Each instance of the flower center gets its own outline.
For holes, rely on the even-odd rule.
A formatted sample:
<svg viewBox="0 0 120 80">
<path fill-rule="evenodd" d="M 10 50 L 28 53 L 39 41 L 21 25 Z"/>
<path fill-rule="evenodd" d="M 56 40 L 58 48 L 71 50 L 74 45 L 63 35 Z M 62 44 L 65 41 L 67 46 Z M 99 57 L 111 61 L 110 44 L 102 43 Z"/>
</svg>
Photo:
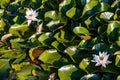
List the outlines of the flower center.
<svg viewBox="0 0 120 80">
<path fill-rule="evenodd" d="M 32 15 L 34 14 L 29 14 L 30 17 L 34 16 Z"/>
<path fill-rule="evenodd" d="M 99 56 L 99 59 L 102 60 L 104 59 L 104 56 Z"/>
</svg>

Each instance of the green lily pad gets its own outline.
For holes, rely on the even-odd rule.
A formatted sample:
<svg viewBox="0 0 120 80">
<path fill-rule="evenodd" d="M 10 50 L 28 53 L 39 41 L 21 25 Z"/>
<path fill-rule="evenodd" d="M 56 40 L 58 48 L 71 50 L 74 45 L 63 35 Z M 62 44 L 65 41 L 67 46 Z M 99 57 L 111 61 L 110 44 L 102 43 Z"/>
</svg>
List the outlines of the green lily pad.
<svg viewBox="0 0 120 80">
<path fill-rule="evenodd" d="M 29 31 L 28 25 L 21 25 L 15 24 L 11 26 L 9 30 L 10 33 L 14 35 L 16 35 L 20 37 L 23 37 L 21 36 L 25 35 L 25 33 L 28 29 Z"/>
<path fill-rule="evenodd" d="M 90 2 L 85 5 L 83 10 L 82 15 L 83 20 L 86 19 L 91 15 L 97 12 L 98 10 L 99 12 L 100 5 L 99 1 L 95 0 L 91 0 Z"/>
<path fill-rule="evenodd" d="M 51 43 L 54 41 L 53 34 L 52 32 L 46 32 L 48 33 L 44 33 L 39 36 L 38 41 L 40 41 L 44 46 L 48 46 L 51 47 Z"/>
<path fill-rule="evenodd" d="M 60 79 L 61 80 L 70 80 L 77 79 L 83 76 L 85 73 L 77 68 L 75 65 L 71 64 L 64 66 L 58 69 L 58 75 Z M 78 74 L 79 72 L 79 76 Z"/>
<path fill-rule="evenodd" d="M 9 5 L 10 0 L 4 0 L 0 1 L 0 7 L 3 8 L 7 7 L 8 3 Z"/>
<path fill-rule="evenodd" d="M 50 64 L 54 64 L 54 62 L 59 60 L 61 57 L 61 56 L 57 51 L 56 49 L 49 49 L 51 50 L 46 50 L 40 55 L 38 59 L 45 63 Z"/>
<path fill-rule="evenodd" d="M 74 28 L 73 31 L 73 32 L 79 36 L 84 35 L 90 35 L 89 31 L 87 30 L 89 29 L 85 29 L 87 28 L 80 26 L 78 26 Z"/>
<path fill-rule="evenodd" d="M 83 70 L 88 73 L 87 69 L 86 69 L 89 64 L 90 64 L 89 59 L 86 58 L 84 59 L 80 62 L 79 67 Z"/>
<path fill-rule="evenodd" d="M 99 75 L 95 74 L 89 74 L 84 76 L 79 80 L 101 80 Z"/>
<path fill-rule="evenodd" d="M 3 30 L 4 30 L 5 25 L 6 25 L 4 21 L 2 20 L 0 20 L 0 31 Z"/>
<path fill-rule="evenodd" d="M 8 75 L 11 68 L 10 63 L 9 64 L 10 60 L 8 59 L 0 59 L 0 66 L 1 64 L 0 69 L 0 76 L 1 80 L 4 80 Z"/>
<path fill-rule="evenodd" d="M 81 13 L 80 9 L 73 7 L 66 12 L 66 17 L 67 15 L 70 19 L 71 18 L 75 20 L 77 19 L 81 16 L 80 12 Z"/>
<path fill-rule="evenodd" d="M 108 24 L 107 33 L 108 39 L 110 42 L 114 42 L 118 40 L 120 40 L 119 36 L 120 38 L 119 34 L 120 36 L 120 26 L 119 28 L 120 24 L 117 22 L 113 22 L 115 21 L 111 22 L 112 23 Z"/>
<path fill-rule="evenodd" d="M 51 45 L 56 48 L 56 49 L 60 51 L 64 51 L 65 47 L 64 45 L 57 41 L 54 41 L 54 43 L 53 41 Z"/>
<path fill-rule="evenodd" d="M 73 61 L 73 62 L 78 63 L 84 58 L 90 55 L 88 54 L 90 53 L 86 53 L 89 51 L 83 50 L 76 49 L 78 48 L 75 46 L 71 46 L 67 48 L 66 48 L 64 52 L 68 54 L 69 56 Z M 85 54 L 87 55 L 84 55 Z"/>
<path fill-rule="evenodd" d="M 66 11 L 70 9 L 71 8 L 76 5 L 75 0 L 63 0 L 59 5 L 59 9 L 61 12 L 66 13 Z"/>
<path fill-rule="evenodd" d="M 120 55 L 117 55 L 116 57 L 115 64 L 117 67 L 120 67 Z"/>
</svg>

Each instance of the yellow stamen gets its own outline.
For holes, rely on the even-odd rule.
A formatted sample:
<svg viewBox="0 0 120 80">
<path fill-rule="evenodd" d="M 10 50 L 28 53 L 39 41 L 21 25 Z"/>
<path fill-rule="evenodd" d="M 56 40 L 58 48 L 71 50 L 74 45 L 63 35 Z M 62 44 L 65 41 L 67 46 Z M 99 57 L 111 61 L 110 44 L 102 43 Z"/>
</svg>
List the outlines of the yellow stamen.
<svg viewBox="0 0 120 80">
<path fill-rule="evenodd" d="M 29 14 L 30 17 L 34 16 L 32 15 L 34 14 Z"/>
<path fill-rule="evenodd" d="M 104 56 L 100 56 L 99 59 L 102 60 L 104 59 Z"/>
</svg>

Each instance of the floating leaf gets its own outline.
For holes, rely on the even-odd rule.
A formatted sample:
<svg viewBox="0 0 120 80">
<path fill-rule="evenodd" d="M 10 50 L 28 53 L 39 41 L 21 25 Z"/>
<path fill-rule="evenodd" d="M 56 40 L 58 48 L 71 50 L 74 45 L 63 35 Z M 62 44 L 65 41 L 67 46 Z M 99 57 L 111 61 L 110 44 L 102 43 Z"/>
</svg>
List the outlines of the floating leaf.
<svg viewBox="0 0 120 80">
<path fill-rule="evenodd" d="M 18 54 L 18 57 L 17 55 L 16 60 L 12 63 L 18 64 L 25 60 L 27 56 L 28 55 L 24 52 L 20 54 Z"/>
<path fill-rule="evenodd" d="M 71 64 L 64 66 L 58 69 L 58 73 L 60 80 L 71 80 L 79 78 L 83 75 L 85 74 L 85 73 L 78 69 L 75 65 Z M 79 75 L 76 74 L 80 73 L 79 74 Z"/>
<path fill-rule="evenodd" d="M 120 8 L 120 1 L 119 0 L 115 0 L 111 6 L 111 7 L 116 8 L 114 9 Z"/>
<path fill-rule="evenodd" d="M 5 52 L 2 53 L 4 54 L 0 57 L 5 58 L 12 60 L 14 59 L 14 62 L 12 63 L 19 63 L 23 61 L 26 57 L 27 56 L 25 52 L 21 52 L 9 50 Z"/>
<path fill-rule="evenodd" d="M 18 38 L 14 39 L 9 42 L 11 42 L 11 46 L 14 50 L 15 49 L 22 51 L 26 49 L 27 47 L 27 42 L 23 39 Z"/>
<path fill-rule="evenodd" d="M 120 26 L 119 28 L 120 24 L 117 22 L 113 22 L 115 21 L 111 22 L 112 23 L 108 24 L 107 33 L 108 38 L 110 42 L 114 42 L 118 40 L 119 40 L 119 34 L 120 36 L 119 30 L 120 32 Z"/>
<path fill-rule="evenodd" d="M 55 31 L 62 28 L 66 23 L 67 19 L 61 12 L 53 11 L 49 11 L 45 13 L 45 21 L 49 21 L 46 25 L 47 27 L 48 25 L 48 27 L 51 31 Z M 52 21 L 51 22 L 51 20 L 52 20 Z"/>
<path fill-rule="evenodd" d="M 119 56 L 120 52 L 120 13 L 120 0 L 0 0 L 0 63 L 2 68 L 0 68 L 0 80 L 58 80 L 84 80 L 82 79 L 89 80 L 110 80 L 110 79 L 114 80 L 119 79 L 120 69 L 120 60 Z M 112 63 L 106 65 L 106 67 L 101 66 L 95 66 L 96 63 L 91 62 L 93 56 L 91 55 L 96 54 L 96 55 L 100 52 L 106 52 L 110 55 L 109 58 Z M 38 20 L 33 20 L 31 25 L 28 26 L 25 18 L 27 9 L 32 9 L 38 12 L 38 16 L 30 15 L 33 17 L 37 17 Z"/>
<path fill-rule="evenodd" d="M 29 55 L 32 61 L 34 61 L 34 59 L 38 58 L 42 53 L 44 50 L 39 48 L 31 48 L 29 51 Z"/>
<path fill-rule="evenodd" d="M 99 44 L 95 44 L 92 49 L 94 50 L 101 51 L 105 51 L 106 48 L 106 51 L 108 47 L 104 44 L 102 43 L 97 43 Z"/>
<path fill-rule="evenodd" d="M 58 61 L 61 57 L 61 56 L 57 51 L 56 49 L 49 49 L 51 50 L 46 50 L 39 56 L 39 60 L 40 60 L 45 63 L 52 64 L 56 61 Z"/>
<path fill-rule="evenodd" d="M 23 23 L 25 19 L 24 15 L 20 14 L 16 16 L 13 20 L 14 22 L 18 24 L 22 24 Z"/>
<path fill-rule="evenodd" d="M 24 79 L 29 80 L 30 79 L 31 80 L 35 80 L 39 79 L 35 76 L 28 76 Z"/>
<path fill-rule="evenodd" d="M 73 47 L 68 47 L 67 50 L 66 48 L 64 52 L 68 54 L 75 63 L 75 59 L 74 61 L 73 55 L 76 53 L 77 49 L 76 46 L 71 46 Z"/>
<path fill-rule="evenodd" d="M 0 23 L 0 31 L 3 30 L 4 30 L 5 24 L 5 23 L 1 18 Z"/>
<path fill-rule="evenodd" d="M 7 8 L 8 11 L 12 11 L 16 12 L 17 10 L 20 6 L 18 3 L 18 1 L 10 3 L 8 7 Z"/>
<path fill-rule="evenodd" d="M 49 46 L 50 47 L 51 46 L 51 42 L 53 42 L 54 38 L 53 37 L 53 33 L 51 32 L 46 32 L 48 33 L 44 33 L 39 36 L 38 40 L 45 46 Z"/>
<path fill-rule="evenodd" d="M 65 46 L 59 42 L 58 41 L 54 41 L 54 43 L 53 41 L 51 45 L 57 49 L 57 50 L 62 51 L 65 49 Z"/>
<path fill-rule="evenodd" d="M 80 62 L 79 67 L 83 70 L 88 73 L 87 68 L 88 65 L 90 64 L 89 59 L 86 58 L 84 59 Z"/>
<path fill-rule="evenodd" d="M 81 40 L 81 41 L 78 46 L 80 48 L 88 48 L 89 46 L 89 40 Z"/>
<path fill-rule="evenodd" d="M 106 68 L 102 67 L 101 68 L 102 73 L 103 72 L 115 74 L 120 74 L 120 72 L 119 67 L 116 67 L 114 62 L 112 60 L 112 63 L 107 65 Z M 116 62 L 116 64 L 117 64 L 117 63 Z M 118 63 L 118 65 L 119 65 L 119 64 Z"/>
<path fill-rule="evenodd" d="M 16 35 L 20 37 L 21 37 L 26 34 L 24 33 L 29 29 L 28 26 L 29 25 L 21 25 L 15 24 L 11 26 L 9 30 L 10 33 L 14 35 Z"/>
<path fill-rule="evenodd" d="M 61 21 L 51 21 L 47 24 L 48 28 L 52 31 L 55 31 L 62 28 L 64 24 L 64 23 L 59 22 Z"/>
<path fill-rule="evenodd" d="M 73 31 L 73 32 L 79 36 L 84 35 L 90 35 L 89 31 L 84 27 L 78 26 L 74 28 Z"/>
<path fill-rule="evenodd" d="M 102 79 L 109 80 L 114 77 L 109 74 L 104 74 L 102 78 Z"/>
<path fill-rule="evenodd" d="M 119 74 L 116 80 L 119 80 L 120 79 L 120 75 Z"/>
<path fill-rule="evenodd" d="M 76 20 L 77 19 L 81 16 L 81 12 L 80 9 L 73 7 L 66 12 L 66 16 L 68 16 L 68 17 Z"/>
<path fill-rule="evenodd" d="M 118 67 L 120 67 L 120 55 L 116 55 L 115 65 Z"/>
<path fill-rule="evenodd" d="M 98 33 L 101 34 L 105 34 L 105 33 L 107 29 L 107 27 L 105 26 L 99 26 L 98 29 Z"/>
<path fill-rule="evenodd" d="M 45 13 L 45 21 L 55 20 L 59 20 L 61 23 L 62 21 L 62 23 L 67 21 L 66 17 L 60 12 L 54 11 L 49 11 Z"/>
<path fill-rule="evenodd" d="M 0 9 L 0 19 L 2 17 L 4 13 L 4 9 Z"/>
<path fill-rule="evenodd" d="M 9 5 L 10 0 L 4 0 L 0 1 L 0 7 L 3 8 L 7 7 L 8 3 Z"/>
<path fill-rule="evenodd" d="M 28 62 L 24 62 L 20 64 L 12 64 L 12 68 L 15 69 L 16 75 L 16 79 L 20 80 L 24 80 L 27 79 L 31 74 L 31 77 L 37 77 L 32 75 L 32 70 L 33 70 L 37 68 L 39 70 L 41 69 L 37 67 L 39 66 L 32 64 L 31 64 Z"/>
<path fill-rule="evenodd" d="M 99 75 L 95 74 L 89 74 L 84 76 L 79 80 L 101 80 Z"/>
<path fill-rule="evenodd" d="M 88 57 L 86 56 L 90 56 L 89 55 L 86 50 L 80 50 L 76 48 L 78 47 L 74 46 L 71 46 L 65 49 L 65 54 L 66 52 L 75 63 L 79 63 L 82 59 L 83 58 Z M 84 55 L 85 54 L 87 55 Z"/>
<path fill-rule="evenodd" d="M 31 3 L 32 8 L 36 8 L 36 9 L 40 7 L 42 3 L 42 0 L 32 0 L 32 5 Z"/>
<path fill-rule="evenodd" d="M 70 9 L 71 8 L 76 5 L 75 2 L 75 0 L 63 0 L 59 5 L 59 9 L 61 12 L 66 13 L 66 11 Z"/>
<path fill-rule="evenodd" d="M 9 64 L 10 60 L 8 59 L 0 59 L 0 66 L 1 64 L 0 69 L 0 76 L 1 80 L 4 80 L 8 75 L 11 68 L 10 63 Z"/>
<path fill-rule="evenodd" d="M 99 12 L 100 5 L 99 1 L 95 0 L 91 0 L 90 2 L 85 5 L 82 13 L 82 18 L 85 19 L 86 19 L 91 15 L 97 12 L 98 10 Z"/>
<path fill-rule="evenodd" d="M 120 49 L 120 40 L 118 41 L 116 41 L 113 46 L 118 49 Z"/>
<path fill-rule="evenodd" d="M 29 6 L 30 5 L 32 0 L 21 0 L 21 5 L 25 7 Z"/>
<path fill-rule="evenodd" d="M 24 69 L 17 73 L 17 79 L 20 80 L 20 79 L 25 80 L 30 74 L 31 76 L 31 69 L 27 68 L 29 69 Z"/>
<path fill-rule="evenodd" d="M 61 38 L 63 42 L 69 42 L 74 41 L 72 40 L 76 37 L 75 36 L 73 33 L 69 34 L 69 30 L 65 29 L 59 31 L 62 33 L 60 34 L 60 38 Z"/>
<path fill-rule="evenodd" d="M 95 17 L 95 15 L 91 17 L 89 17 L 86 21 L 85 19 L 85 24 L 86 24 L 88 29 L 92 30 L 96 30 L 98 27 L 100 23 L 99 22 Z"/>
<path fill-rule="evenodd" d="M 104 1 L 100 3 L 101 5 L 100 11 L 108 11 L 106 10 L 110 9 L 110 5 L 107 3 L 105 2 L 108 0 L 102 0 Z M 110 2 L 109 0 L 107 1 Z"/>
<path fill-rule="evenodd" d="M 37 69 L 33 69 L 32 71 L 32 75 L 35 76 L 41 80 L 47 80 L 50 73 L 51 72 L 45 71 L 44 71 Z"/>
</svg>

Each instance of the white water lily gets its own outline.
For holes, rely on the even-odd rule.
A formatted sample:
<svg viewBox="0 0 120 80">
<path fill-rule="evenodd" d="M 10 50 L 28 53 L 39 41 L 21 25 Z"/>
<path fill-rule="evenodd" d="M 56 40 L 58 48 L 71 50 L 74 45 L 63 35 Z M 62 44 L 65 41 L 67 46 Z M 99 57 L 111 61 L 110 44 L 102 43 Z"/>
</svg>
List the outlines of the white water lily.
<svg viewBox="0 0 120 80">
<path fill-rule="evenodd" d="M 35 18 L 38 16 L 38 12 L 34 11 L 32 10 L 34 9 L 28 9 L 26 12 L 26 16 L 24 16 L 28 19 L 27 20 L 29 26 L 32 21 L 37 21 L 39 19 Z"/>
<path fill-rule="evenodd" d="M 94 66 L 98 66 L 103 65 L 101 66 L 106 67 L 106 64 L 108 64 L 112 62 L 108 60 L 109 54 L 106 53 L 108 52 L 102 52 L 104 53 L 99 52 L 99 55 L 93 55 L 94 59 L 93 57 L 93 60 L 90 61 L 95 62 L 96 62 L 96 65 Z"/>
</svg>

